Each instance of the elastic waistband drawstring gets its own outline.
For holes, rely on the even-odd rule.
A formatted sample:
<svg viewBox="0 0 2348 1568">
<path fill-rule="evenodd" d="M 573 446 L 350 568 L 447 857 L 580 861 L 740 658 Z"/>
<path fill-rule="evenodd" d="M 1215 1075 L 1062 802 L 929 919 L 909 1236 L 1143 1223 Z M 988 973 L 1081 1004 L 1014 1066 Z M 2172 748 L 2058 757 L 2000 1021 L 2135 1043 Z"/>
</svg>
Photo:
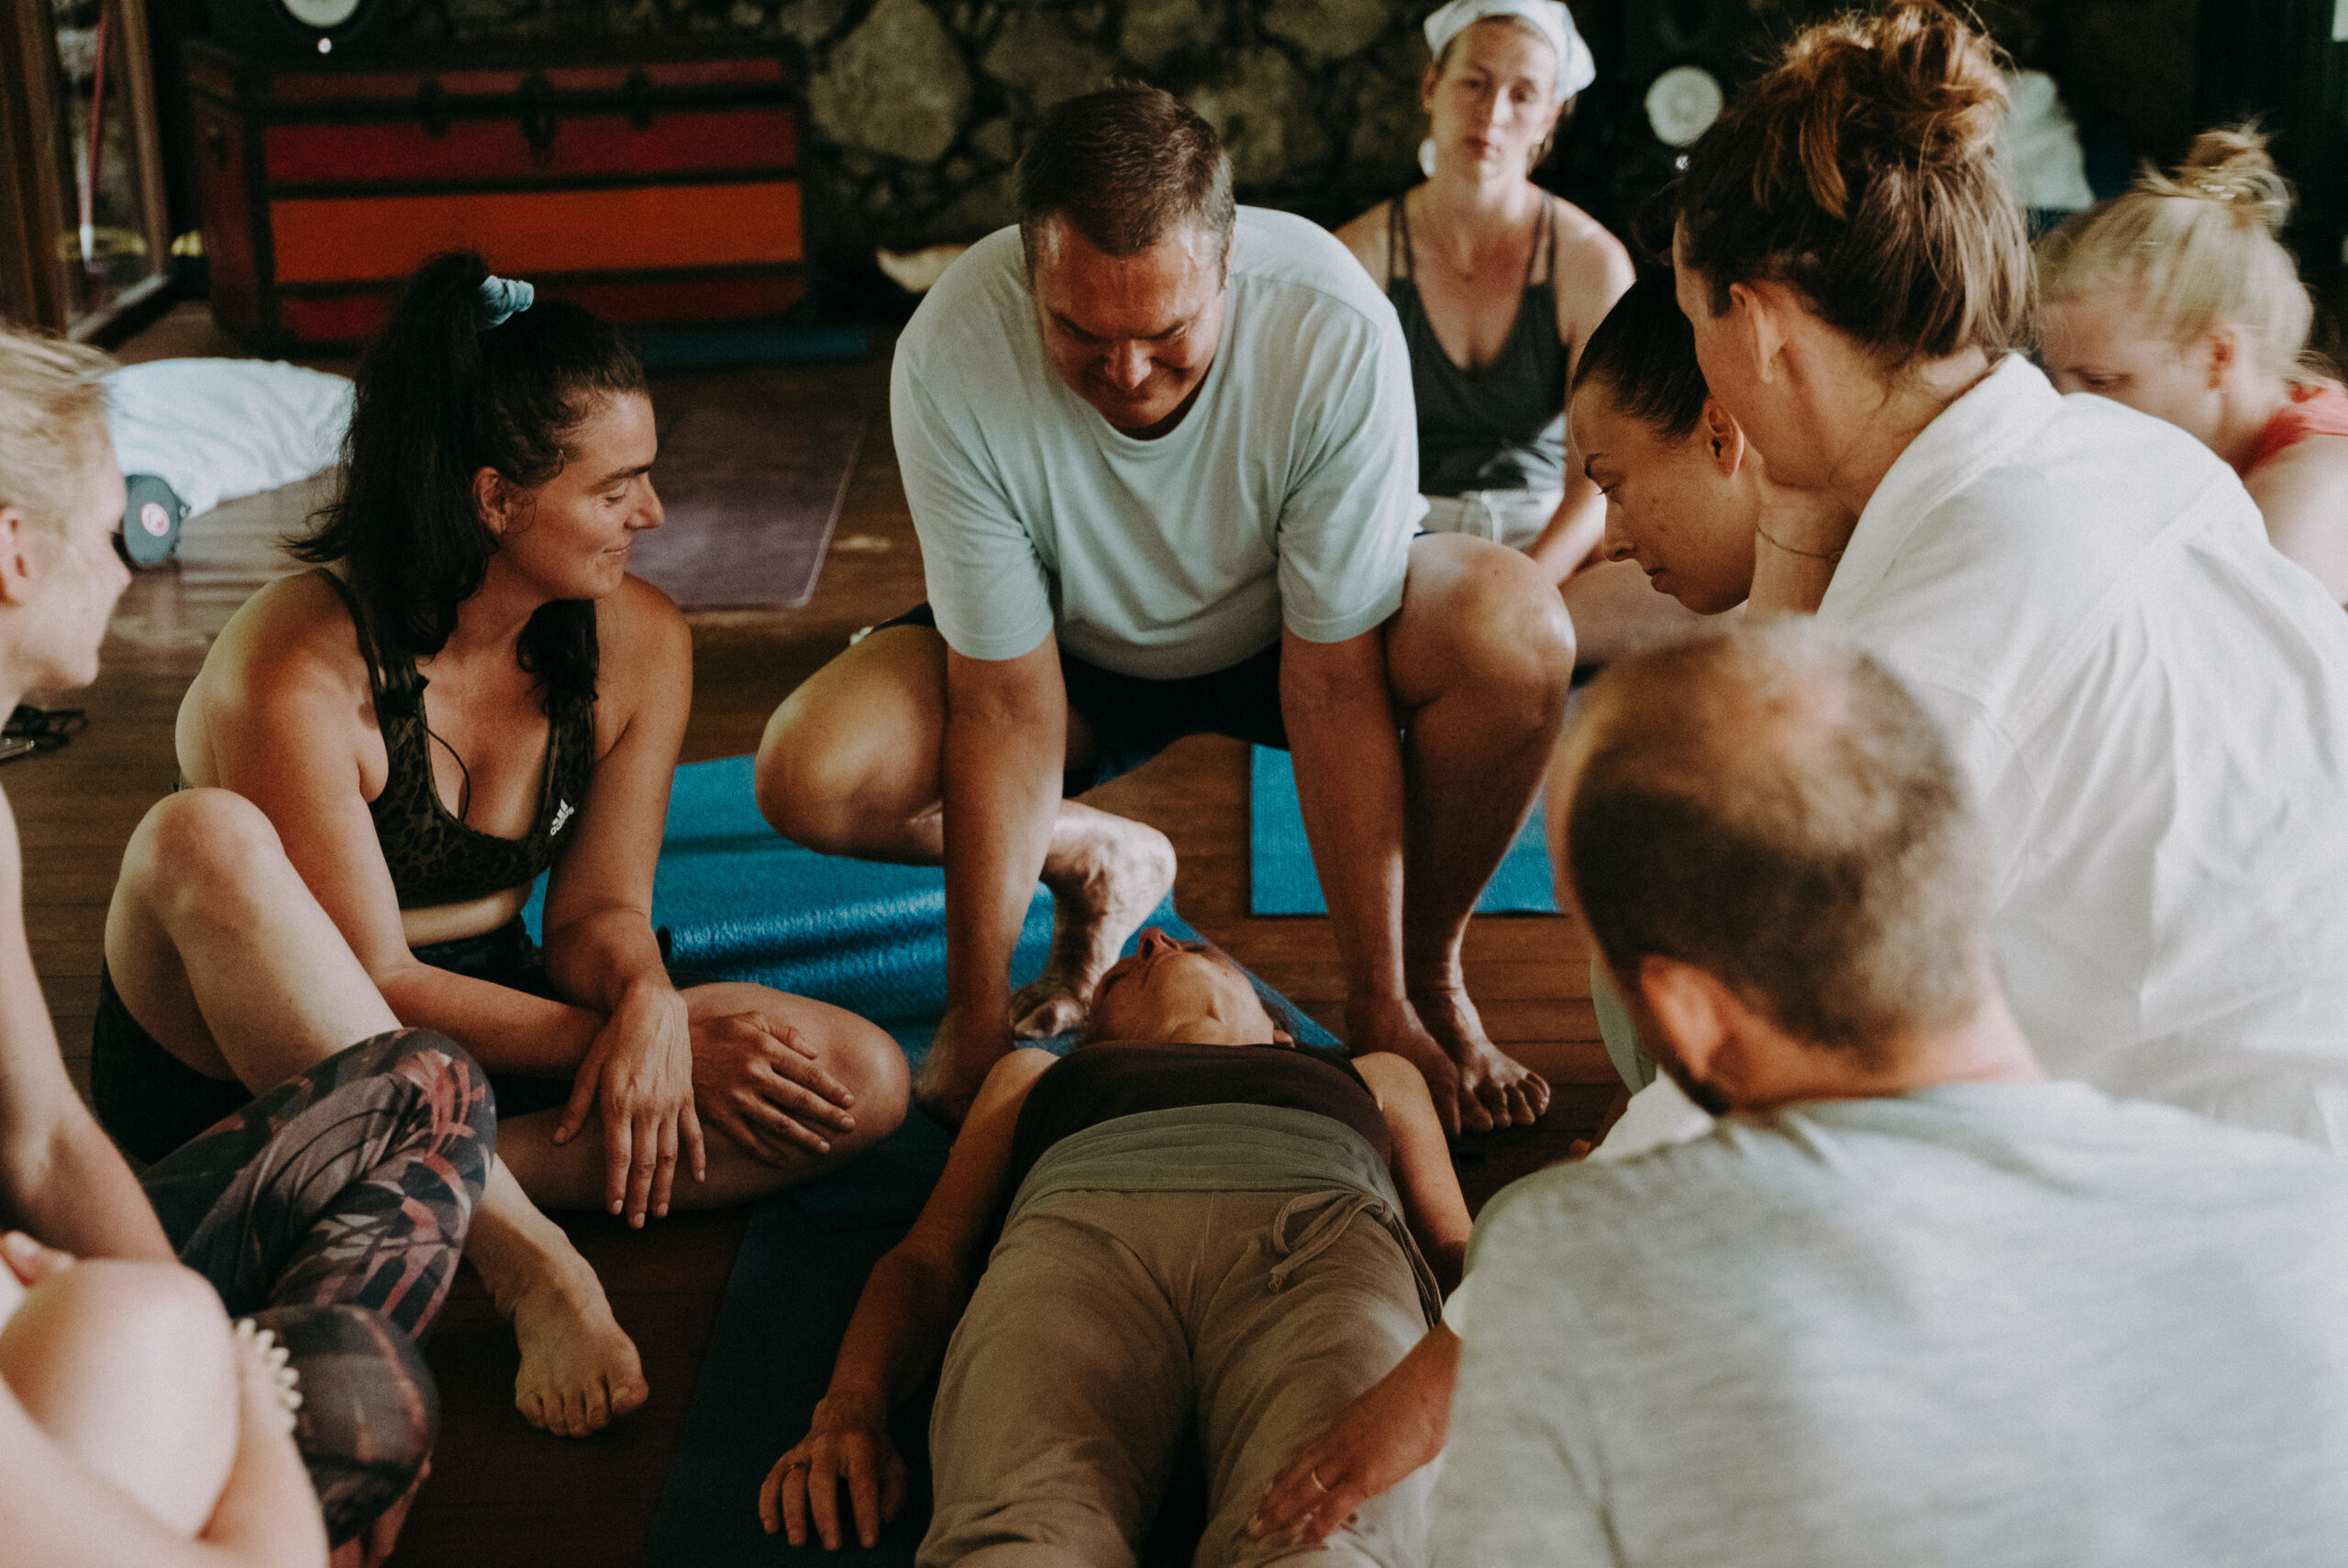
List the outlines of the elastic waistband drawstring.
<svg viewBox="0 0 2348 1568">
<path fill-rule="evenodd" d="M 1270 1228 L 1270 1242 L 1275 1255 L 1281 1259 L 1268 1271 L 1268 1287 L 1275 1293 L 1283 1287 L 1291 1275 L 1334 1244 L 1357 1218 L 1367 1211 L 1382 1223 L 1388 1219 L 1386 1203 L 1376 1195 L 1350 1187 L 1299 1193 L 1281 1207 Z M 1312 1217 L 1301 1234 L 1291 1239 L 1288 1232 L 1292 1219 L 1308 1214 Z"/>
</svg>

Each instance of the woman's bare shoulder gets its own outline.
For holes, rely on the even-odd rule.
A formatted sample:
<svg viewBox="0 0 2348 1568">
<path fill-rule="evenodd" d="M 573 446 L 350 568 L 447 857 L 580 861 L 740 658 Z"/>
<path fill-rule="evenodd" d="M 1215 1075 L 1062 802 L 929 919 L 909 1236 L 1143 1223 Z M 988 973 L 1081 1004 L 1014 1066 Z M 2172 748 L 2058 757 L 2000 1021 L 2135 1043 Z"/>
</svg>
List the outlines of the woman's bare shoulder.
<svg viewBox="0 0 2348 1568">
<path fill-rule="evenodd" d="M 1335 230 L 1335 235 L 1380 287 L 1384 287 L 1389 271 L 1389 239 L 1392 202 L 1381 203 Z"/>
<path fill-rule="evenodd" d="M 630 679 L 637 677 L 657 685 L 665 675 L 673 675 L 680 665 L 689 677 L 691 659 L 691 631 L 682 613 L 666 591 L 633 574 L 625 577 L 619 589 L 596 602 L 596 632 L 600 663 L 606 675 Z"/>
<path fill-rule="evenodd" d="M 1635 279 L 1631 255 L 1621 240 L 1589 214 L 1563 199 L 1551 198 L 1556 227 L 1555 287 L 1561 335 L 1570 343 L 1585 339 Z"/>
<path fill-rule="evenodd" d="M 307 570 L 281 578 L 259 589 L 233 615 L 207 655 L 199 682 L 218 676 L 273 683 L 295 679 L 365 686 L 366 672 L 350 612 L 336 589 Z"/>
</svg>

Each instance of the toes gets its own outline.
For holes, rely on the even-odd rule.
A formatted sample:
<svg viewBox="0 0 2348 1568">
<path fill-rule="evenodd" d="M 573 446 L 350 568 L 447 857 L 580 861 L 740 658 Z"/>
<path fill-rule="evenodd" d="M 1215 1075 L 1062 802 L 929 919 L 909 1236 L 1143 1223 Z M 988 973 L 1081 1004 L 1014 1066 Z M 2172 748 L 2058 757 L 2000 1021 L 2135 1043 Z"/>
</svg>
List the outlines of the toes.
<svg viewBox="0 0 2348 1568">
<path fill-rule="evenodd" d="M 1534 1074 L 1528 1074 L 1526 1079 L 1526 1092 L 1531 1102 L 1535 1119 L 1545 1113 L 1552 1100 L 1552 1090 L 1545 1079 Z"/>
<path fill-rule="evenodd" d="M 1484 1132 L 1493 1129 L 1493 1117 L 1478 1094 L 1462 1090 L 1457 1100 L 1462 1129 L 1468 1132 Z"/>
<path fill-rule="evenodd" d="M 611 1415 L 615 1418 L 628 1414 L 640 1408 L 648 1397 L 648 1384 L 639 1375 L 630 1375 L 612 1390 L 610 1405 Z"/>
<path fill-rule="evenodd" d="M 515 1403 L 517 1410 L 532 1427 L 541 1430 L 548 1430 L 548 1422 L 541 1397 L 534 1392 L 517 1390 Z"/>
<path fill-rule="evenodd" d="M 1070 1032 L 1083 1022 L 1087 1010 L 1071 996 L 1064 994 L 1036 1008 L 1014 1022 L 1013 1032 L 1019 1038 L 1044 1039 Z"/>
</svg>

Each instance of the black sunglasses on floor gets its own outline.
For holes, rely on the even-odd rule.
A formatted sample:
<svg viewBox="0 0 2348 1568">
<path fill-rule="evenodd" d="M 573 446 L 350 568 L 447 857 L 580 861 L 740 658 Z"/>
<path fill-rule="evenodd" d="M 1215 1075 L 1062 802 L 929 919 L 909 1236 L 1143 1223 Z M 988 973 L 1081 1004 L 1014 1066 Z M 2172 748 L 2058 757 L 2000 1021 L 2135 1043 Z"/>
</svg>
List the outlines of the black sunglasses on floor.
<svg viewBox="0 0 2348 1568">
<path fill-rule="evenodd" d="M 87 727 L 86 712 L 79 709 L 42 710 L 20 703 L 0 728 L 0 762 L 32 753 L 55 751 Z"/>
</svg>

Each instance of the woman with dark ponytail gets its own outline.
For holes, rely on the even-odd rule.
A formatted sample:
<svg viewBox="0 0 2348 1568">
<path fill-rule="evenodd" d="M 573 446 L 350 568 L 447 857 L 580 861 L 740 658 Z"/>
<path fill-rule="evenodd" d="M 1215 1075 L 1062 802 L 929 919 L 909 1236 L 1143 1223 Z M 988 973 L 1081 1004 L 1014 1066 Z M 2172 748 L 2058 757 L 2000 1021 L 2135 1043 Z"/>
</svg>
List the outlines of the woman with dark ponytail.
<svg viewBox="0 0 2348 1568">
<path fill-rule="evenodd" d="M 257 1054 L 216 1027 L 225 956 L 172 917 L 191 899 L 233 900 L 242 883 L 305 887 L 401 1021 L 454 1037 L 488 1069 L 498 1097 L 498 1154 L 468 1249 L 522 1342 L 515 1403 L 536 1425 L 583 1436 L 645 1397 L 640 1364 L 591 1269 L 537 1207 L 604 1207 L 629 1220 L 753 1197 L 837 1166 L 897 1126 L 907 1097 L 904 1058 L 885 1032 L 840 1010 L 753 985 L 673 983 L 648 919 L 655 864 L 691 695 L 691 636 L 671 602 L 626 571 L 630 540 L 663 519 L 650 477 L 657 436 L 642 369 L 618 333 L 585 311 L 490 274 L 479 256 L 454 253 L 420 268 L 360 370 L 343 496 L 293 548 L 316 567 L 258 592 L 224 631 L 183 705 L 176 732 L 183 779 L 205 799 L 260 808 L 258 827 L 222 807 L 219 832 L 239 847 L 191 867 L 144 831 L 130 848 L 110 916 L 93 1066 L 93 1094 L 111 1132 L 132 1152 L 171 1147 L 341 1042 L 288 1042 Z M 540 952 L 519 918 L 539 872 L 549 872 Z"/>
</svg>

